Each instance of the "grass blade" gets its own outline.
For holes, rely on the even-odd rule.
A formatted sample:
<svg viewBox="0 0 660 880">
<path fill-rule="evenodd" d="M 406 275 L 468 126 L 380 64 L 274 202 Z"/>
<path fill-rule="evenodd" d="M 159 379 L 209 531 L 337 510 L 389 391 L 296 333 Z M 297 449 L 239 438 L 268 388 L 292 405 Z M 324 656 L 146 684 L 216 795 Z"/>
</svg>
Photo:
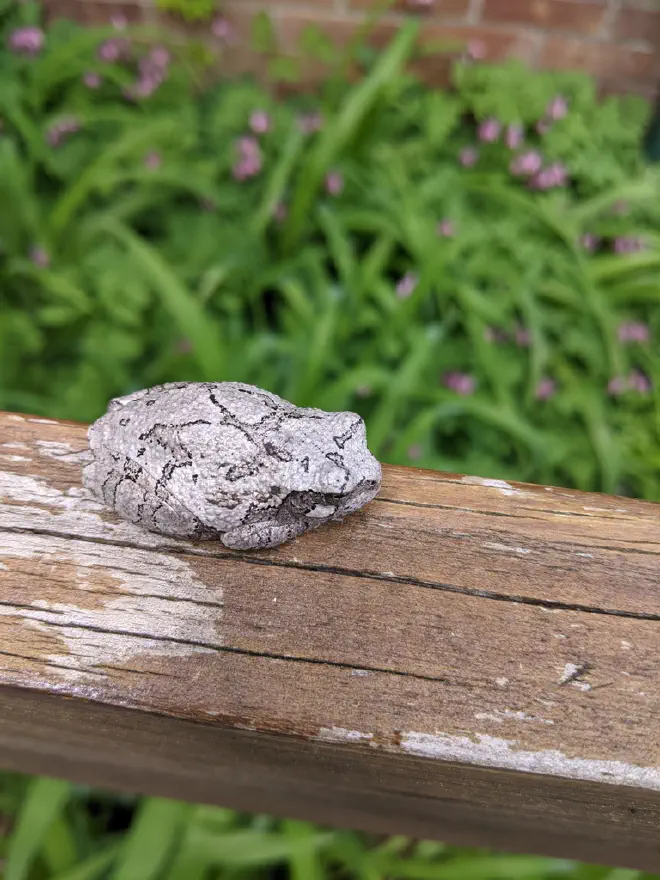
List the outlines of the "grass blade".
<svg viewBox="0 0 660 880">
<path fill-rule="evenodd" d="M 45 838 L 57 817 L 64 809 L 70 797 L 72 788 L 68 782 L 47 778 L 34 778 L 30 783 L 19 813 L 16 825 L 10 843 L 5 866 L 4 880 L 27 880 L 33 865 L 41 853 Z"/>
<path fill-rule="evenodd" d="M 285 227 L 284 250 L 290 252 L 298 241 L 307 222 L 309 212 L 326 170 L 356 134 L 368 113 L 373 109 L 386 85 L 394 80 L 411 54 L 419 29 L 419 22 L 409 21 L 404 25 L 381 56 L 371 72 L 358 86 L 351 90 L 333 123 L 324 129 L 317 146 L 311 154 L 302 172 L 293 197 L 289 217 Z"/>
<path fill-rule="evenodd" d="M 121 850 L 121 843 L 116 843 L 106 847 L 103 851 L 85 859 L 76 866 L 68 870 L 52 876 L 50 880 L 99 880 L 99 878 L 106 877 L 108 869 L 111 867 Z"/>
<path fill-rule="evenodd" d="M 111 876 L 111 880 L 155 880 L 164 868 L 177 841 L 191 809 L 189 805 L 174 801 L 157 798 L 148 798 L 142 801 L 137 814 L 125 839 L 116 869 Z"/>
<path fill-rule="evenodd" d="M 219 381 L 224 375 L 226 366 L 223 346 L 218 326 L 209 316 L 200 304 L 183 286 L 173 271 L 155 249 L 122 224 L 107 217 L 96 224 L 98 229 L 108 232 L 124 244 L 142 268 L 145 275 L 157 291 L 165 307 L 179 327 L 183 336 L 190 341 L 196 359 L 205 379 Z"/>
</svg>

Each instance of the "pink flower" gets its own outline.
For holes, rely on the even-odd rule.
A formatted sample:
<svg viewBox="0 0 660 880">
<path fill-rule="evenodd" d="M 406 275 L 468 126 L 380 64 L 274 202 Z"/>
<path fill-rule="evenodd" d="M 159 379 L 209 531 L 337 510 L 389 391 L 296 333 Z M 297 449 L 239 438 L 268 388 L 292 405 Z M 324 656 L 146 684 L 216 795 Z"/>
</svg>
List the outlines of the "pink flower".
<svg viewBox="0 0 660 880">
<path fill-rule="evenodd" d="M 232 172 L 235 179 L 240 182 L 256 176 L 260 173 L 262 166 L 261 159 L 254 157 L 245 157 L 235 164 Z"/>
<path fill-rule="evenodd" d="M 191 343 L 188 339 L 182 338 L 177 344 L 175 348 L 177 354 L 184 355 L 189 354 L 193 352 L 193 347 Z"/>
<path fill-rule="evenodd" d="M 355 389 L 355 393 L 360 397 L 364 398 L 369 397 L 372 393 L 372 388 L 367 384 L 362 384 Z"/>
<path fill-rule="evenodd" d="M 344 185 L 344 180 L 342 175 L 338 172 L 334 171 L 329 173 L 326 177 L 325 184 L 326 191 L 333 196 L 338 196 L 343 191 Z"/>
<path fill-rule="evenodd" d="M 300 129 L 304 134 L 311 134 L 317 132 L 323 126 L 323 118 L 319 112 L 312 112 L 311 113 L 303 114 L 298 117 L 297 122 Z"/>
<path fill-rule="evenodd" d="M 168 48 L 161 46 L 157 46 L 152 49 L 150 53 L 139 60 L 139 80 L 125 91 L 126 96 L 133 99 L 150 97 L 167 78 L 169 65 L 171 57 Z"/>
<path fill-rule="evenodd" d="M 528 347 L 531 343 L 532 338 L 529 329 L 521 326 L 518 326 L 515 331 L 514 335 L 516 343 L 519 347 Z"/>
<path fill-rule="evenodd" d="M 243 181 L 258 175 L 262 168 L 262 156 L 258 141 L 254 137 L 244 136 L 238 140 L 237 146 L 239 158 L 233 169 L 233 176 L 238 181 Z"/>
<path fill-rule="evenodd" d="M 622 376 L 618 376 L 611 379 L 608 384 L 607 390 L 610 396 L 618 396 L 622 394 L 628 389 L 629 385 L 628 380 Z"/>
<path fill-rule="evenodd" d="M 478 128 L 478 137 L 482 142 L 491 143 L 497 141 L 500 135 L 502 127 L 500 121 L 494 118 L 489 118 L 481 123 Z"/>
<path fill-rule="evenodd" d="M 127 25 L 127 20 L 126 16 L 122 13 L 116 13 L 111 16 L 110 21 L 114 29 L 121 31 L 125 29 Z"/>
<path fill-rule="evenodd" d="M 30 259 L 34 265 L 40 268 L 47 268 L 50 264 L 50 258 L 46 250 L 42 247 L 38 246 L 34 246 L 30 251 Z"/>
<path fill-rule="evenodd" d="M 618 339 L 622 342 L 632 342 L 645 343 L 649 341 L 650 337 L 650 329 L 647 323 L 633 321 L 621 323 L 618 328 Z"/>
<path fill-rule="evenodd" d="M 484 42 L 480 40 L 470 40 L 467 44 L 467 54 L 470 59 L 475 60 L 482 60 L 486 55 L 486 46 Z"/>
<path fill-rule="evenodd" d="M 638 370 L 633 370 L 629 377 L 629 387 L 633 390 L 645 394 L 651 391 L 651 381 L 645 374 Z"/>
<path fill-rule="evenodd" d="M 462 166 L 467 168 L 472 167 L 477 163 L 479 156 L 478 150 L 474 147 L 469 146 L 462 149 L 459 156 L 459 161 Z"/>
<path fill-rule="evenodd" d="M 568 102 L 563 96 L 557 95 L 551 100 L 546 109 L 546 115 L 550 120 L 555 121 L 563 119 L 568 113 Z"/>
<path fill-rule="evenodd" d="M 245 158 L 249 157 L 254 158 L 261 158 L 261 150 L 258 142 L 255 137 L 245 136 L 240 138 L 237 144 L 238 150 L 241 157 Z"/>
<path fill-rule="evenodd" d="M 512 161 L 510 165 L 510 172 L 516 176 L 530 176 L 536 174 L 542 168 L 542 158 L 540 153 L 536 151 L 527 151 L 516 156 Z"/>
<path fill-rule="evenodd" d="M 17 53 L 35 57 L 43 48 L 45 43 L 45 34 L 40 28 L 32 26 L 27 26 L 16 29 L 10 34 L 9 45 L 11 50 Z"/>
<path fill-rule="evenodd" d="M 163 69 L 167 67 L 172 59 L 169 50 L 163 46 L 156 46 L 151 51 L 148 57 L 154 66 L 159 69 Z"/>
<path fill-rule="evenodd" d="M 125 97 L 130 100 L 135 100 L 149 97 L 155 92 L 162 82 L 164 77 L 158 74 L 151 76 L 141 76 L 139 80 L 132 85 L 125 88 L 124 93 Z"/>
<path fill-rule="evenodd" d="M 61 145 L 68 136 L 77 132 L 81 127 L 79 122 L 76 117 L 68 116 L 61 119 L 49 128 L 46 135 L 46 140 L 51 147 L 55 148 Z"/>
<path fill-rule="evenodd" d="M 87 71 L 83 76 L 83 82 L 87 88 L 92 89 L 96 89 L 100 87 L 102 81 L 101 77 L 97 72 L 93 71 Z"/>
<path fill-rule="evenodd" d="M 275 219 L 279 224 L 285 221 L 288 214 L 288 208 L 284 202 L 280 201 L 275 206 L 273 213 Z"/>
<path fill-rule="evenodd" d="M 618 216 L 626 216 L 629 212 L 629 206 L 627 202 L 623 200 L 619 200 L 612 206 L 611 211 L 612 214 Z"/>
<path fill-rule="evenodd" d="M 453 371 L 445 374 L 443 378 L 443 382 L 446 387 L 451 390 L 462 396 L 468 396 L 474 393 L 476 386 L 476 382 L 473 376 L 457 371 Z"/>
<path fill-rule="evenodd" d="M 100 60 L 107 63 L 111 63 L 126 59 L 130 53 L 130 45 L 129 41 L 123 38 L 112 38 L 102 42 L 98 49 L 98 56 Z"/>
<path fill-rule="evenodd" d="M 580 237 L 579 242 L 584 249 L 588 251 L 593 252 L 598 246 L 600 242 L 600 238 L 593 233 L 587 232 Z"/>
<path fill-rule="evenodd" d="M 529 184 L 531 188 L 544 190 L 565 185 L 568 178 L 568 172 L 565 166 L 559 163 L 554 163 L 536 174 Z"/>
<path fill-rule="evenodd" d="M 507 147 L 512 150 L 518 149 L 522 145 L 524 138 L 524 130 L 521 124 L 512 124 L 507 127 L 505 135 L 505 142 Z"/>
<path fill-rule="evenodd" d="M 544 401 L 553 396 L 556 392 L 556 384 L 554 380 L 548 377 L 541 378 L 536 387 L 535 396 L 537 400 Z"/>
<path fill-rule="evenodd" d="M 396 293 L 399 298 L 404 299 L 412 295 L 418 284 L 418 276 L 416 273 L 409 271 L 398 281 L 396 288 Z"/>
<path fill-rule="evenodd" d="M 250 129 L 256 134 L 265 134 L 270 130 L 271 124 L 270 116 L 264 110 L 257 110 L 250 115 L 249 124 Z"/>
<path fill-rule="evenodd" d="M 650 392 L 652 386 L 649 377 L 635 368 L 627 377 L 617 376 L 608 382 L 608 393 L 612 396 L 618 396 L 628 391 L 636 391 L 643 394 Z"/>
<path fill-rule="evenodd" d="M 211 34 L 216 38 L 226 45 L 230 45 L 236 42 L 236 33 L 231 23 L 224 16 L 220 15 L 215 18 L 211 25 Z"/>
<path fill-rule="evenodd" d="M 639 252 L 645 249 L 645 245 L 642 239 L 635 237 L 619 237 L 614 240 L 613 247 L 615 253 L 622 254 Z"/>
<path fill-rule="evenodd" d="M 407 455 L 410 460 L 417 460 L 421 458 L 423 453 L 421 446 L 418 444 L 414 444 L 409 447 L 407 451 Z"/>
<path fill-rule="evenodd" d="M 447 218 L 445 218 L 438 223 L 437 228 L 437 232 L 438 236 L 442 237 L 449 238 L 453 237 L 455 233 L 455 229 L 453 221 Z"/>
<path fill-rule="evenodd" d="M 161 167 L 162 163 L 162 157 L 160 153 L 156 151 L 152 151 L 147 154 L 144 160 L 145 167 L 151 170 L 156 170 Z"/>
<path fill-rule="evenodd" d="M 260 147 L 256 138 L 249 136 L 244 136 L 239 139 L 237 146 L 239 157 L 238 162 L 234 165 L 232 173 L 235 179 L 240 182 L 253 177 L 259 174 L 262 168 L 262 156 Z"/>
<path fill-rule="evenodd" d="M 537 122 L 535 126 L 537 133 L 541 136 L 545 135 L 551 130 L 552 126 L 550 122 L 546 120 L 542 120 Z"/>
</svg>

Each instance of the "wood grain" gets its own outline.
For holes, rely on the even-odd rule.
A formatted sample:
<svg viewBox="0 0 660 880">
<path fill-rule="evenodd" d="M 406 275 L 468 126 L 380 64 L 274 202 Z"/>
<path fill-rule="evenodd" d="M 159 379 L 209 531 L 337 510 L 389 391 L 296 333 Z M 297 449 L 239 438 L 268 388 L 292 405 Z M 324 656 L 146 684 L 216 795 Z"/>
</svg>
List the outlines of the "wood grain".
<svg viewBox="0 0 660 880">
<path fill-rule="evenodd" d="M 382 493 L 364 512 L 271 551 L 235 553 L 214 542 L 195 544 L 164 538 L 119 520 L 82 491 L 79 474 L 86 449 L 86 426 L 0 413 L 0 747 L 4 766 L 105 785 L 314 819 L 333 824 L 660 870 L 660 678 L 660 523 L 657 504 L 571 491 L 400 468 L 386 467 Z"/>
</svg>

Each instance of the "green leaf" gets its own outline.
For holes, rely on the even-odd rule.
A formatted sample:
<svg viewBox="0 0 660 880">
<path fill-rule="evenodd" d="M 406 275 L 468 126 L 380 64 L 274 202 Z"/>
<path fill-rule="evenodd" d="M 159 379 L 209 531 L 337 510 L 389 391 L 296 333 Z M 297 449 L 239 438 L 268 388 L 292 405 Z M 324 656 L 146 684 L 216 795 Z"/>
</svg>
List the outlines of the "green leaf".
<svg viewBox="0 0 660 880">
<path fill-rule="evenodd" d="M 99 880 L 106 877 L 109 869 L 113 864 L 121 850 L 121 844 L 117 843 L 105 847 L 101 852 L 84 859 L 75 866 L 65 871 L 52 876 L 50 880 Z"/>
<path fill-rule="evenodd" d="M 332 840 L 333 834 L 321 832 L 294 838 L 277 833 L 247 829 L 213 836 L 205 835 L 198 835 L 197 842 L 198 852 L 208 860 L 209 864 L 227 866 L 245 869 L 268 865 L 306 856 L 312 853 L 321 852 Z"/>
<path fill-rule="evenodd" d="M 44 845 L 45 839 L 57 817 L 62 813 L 71 795 L 71 785 L 67 782 L 44 777 L 34 779 L 30 782 L 18 816 L 16 825 L 9 845 L 4 872 L 4 880 L 26 880 Z"/>
<path fill-rule="evenodd" d="M 188 805 L 174 801 L 157 798 L 146 798 L 142 802 L 126 836 L 114 870 L 110 880 L 156 880 L 168 862 L 191 810 Z"/>
<path fill-rule="evenodd" d="M 367 116 L 374 108 L 386 87 L 391 84 L 410 55 L 419 30 L 419 23 L 410 20 L 404 25 L 381 56 L 368 77 L 352 90 L 331 125 L 325 127 L 316 148 L 312 152 L 302 172 L 292 200 L 290 213 L 285 228 L 284 248 L 289 252 L 300 238 L 310 208 L 324 175 L 341 151 L 346 148 Z"/>
<path fill-rule="evenodd" d="M 251 48 L 255 51 L 262 54 L 269 54 L 275 52 L 278 44 L 276 32 L 271 18 L 269 14 L 262 10 L 253 17 L 251 27 Z"/>
<path fill-rule="evenodd" d="M 180 329 L 181 335 L 190 341 L 194 355 L 206 380 L 220 381 L 225 372 L 226 366 L 224 347 L 219 327 L 211 320 L 197 300 L 192 297 L 157 251 L 122 224 L 108 218 L 99 220 L 95 225 L 98 231 L 105 231 L 124 243 L 158 293 L 164 306 Z"/>
<path fill-rule="evenodd" d="M 318 832 L 313 824 L 306 822 L 290 820 L 282 822 L 282 834 L 291 841 L 293 846 L 288 859 L 291 880 L 325 880 L 326 875 L 320 855 L 319 849 L 313 843 L 318 840 Z M 301 843 L 306 843 L 310 844 L 308 848 L 298 848 Z"/>
<path fill-rule="evenodd" d="M 130 156 L 143 156 L 145 151 L 164 139 L 175 135 L 178 129 L 178 121 L 176 117 L 161 117 L 130 129 L 120 138 L 110 144 L 87 168 L 83 169 L 76 181 L 61 196 L 54 205 L 50 219 L 50 226 L 54 237 L 61 236 L 77 211 L 97 188 L 102 188 L 107 182 L 107 173 L 114 170 L 119 162 Z"/>
</svg>

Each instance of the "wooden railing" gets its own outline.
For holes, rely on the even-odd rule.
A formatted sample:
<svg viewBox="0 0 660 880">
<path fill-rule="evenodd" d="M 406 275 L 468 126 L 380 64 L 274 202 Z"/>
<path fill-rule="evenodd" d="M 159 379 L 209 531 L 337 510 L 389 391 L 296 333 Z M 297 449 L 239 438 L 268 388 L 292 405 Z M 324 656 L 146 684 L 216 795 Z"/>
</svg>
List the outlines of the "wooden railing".
<svg viewBox="0 0 660 880">
<path fill-rule="evenodd" d="M 530 851 L 660 871 L 660 506 L 641 501 L 387 466 L 381 494 L 365 511 L 271 551 L 234 553 L 215 543 L 190 544 L 161 537 L 119 520 L 84 494 L 80 481 L 86 426 L 14 414 L 0 414 L 0 762 L 5 768 L 55 775 L 92 784 L 312 819 L 319 822 L 518 851 Z"/>
</svg>

